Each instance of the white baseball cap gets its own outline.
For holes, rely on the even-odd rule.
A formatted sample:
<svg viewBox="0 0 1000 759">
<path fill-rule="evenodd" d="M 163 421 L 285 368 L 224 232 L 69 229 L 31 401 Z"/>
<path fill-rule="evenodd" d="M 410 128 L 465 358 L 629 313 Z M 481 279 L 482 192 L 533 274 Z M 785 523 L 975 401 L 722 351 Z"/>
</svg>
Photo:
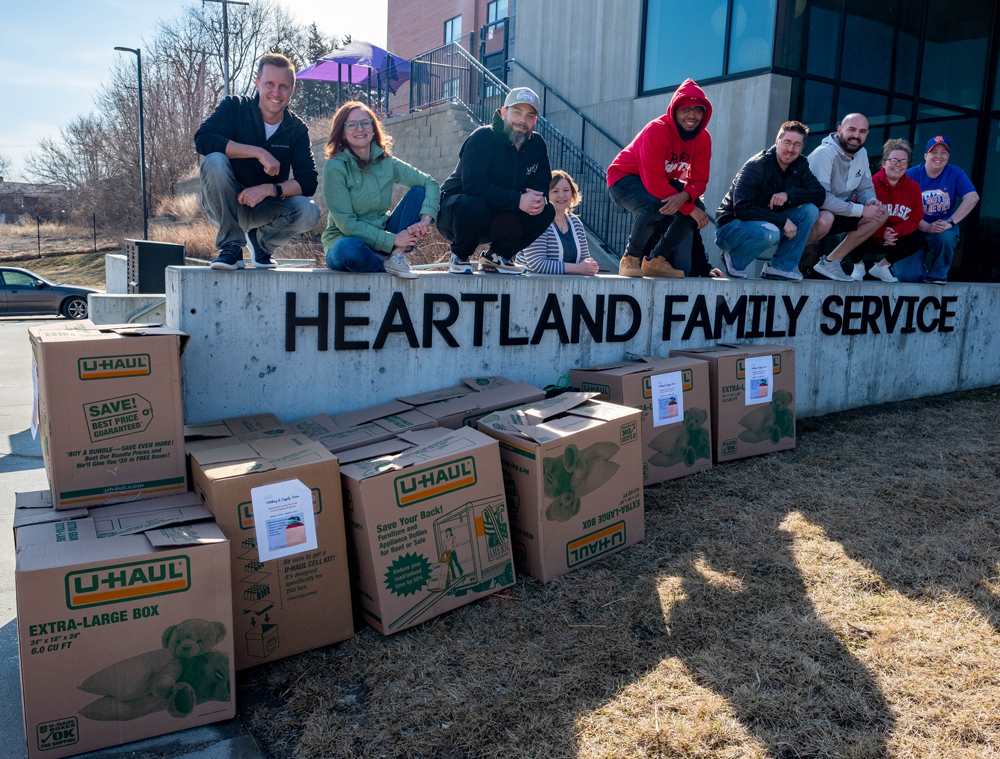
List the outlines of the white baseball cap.
<svg viewBox="0 0 1000 759">
<path fill-rule="evenodd" d="M 511 90 L 508 94 L 504 102 L 504 108 L 514 105 L 523 104 L 531 106 L 538 114 L 539 110 L 539 100 L 538 95 L 531 89 L 527 87 L 519 87 Z"/>
</svg>

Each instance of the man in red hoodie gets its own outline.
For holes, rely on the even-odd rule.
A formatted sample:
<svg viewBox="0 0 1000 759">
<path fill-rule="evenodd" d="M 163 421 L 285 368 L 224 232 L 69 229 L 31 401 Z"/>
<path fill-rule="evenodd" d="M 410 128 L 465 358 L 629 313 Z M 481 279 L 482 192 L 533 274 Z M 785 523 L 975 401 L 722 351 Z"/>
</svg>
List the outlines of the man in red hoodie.
<svg viewBox="0 0 1000 759">
<path fill-rule="evenodd" d="M 912 147 L 905 139 L 890 139 L 884 144 L 881 170 L 872 179 L 877 199 L 887 210 L 887 219 L 873 234 L 849 253 L 854 266 L 851 278 L 859 282 L 865 277 L 864 256 L 868 254 L 876 255 L 880 259 L 873 264 L 868 272 L 870 276 L 888 283 L 899 282 L 890 266 L 919 252 L 924 242 L 924 235 L 918 229 L 924 211 L 920 184 L 907 175 L 907 169 L 912 158 Z"/>
<path fill-rule="evenodd" d="M 668 261 L 679 244 L 708 223 L 708 217 L 700 200 L 709 179 L 711 140 L 707 127 L 712 114 L 712 106 L 702 90 L 693 80 L 687 79 L 675 92 L 665 114 L 647 124 L 631 143 L 620 152 L 608 169 L 609 195 L 614 202 L 634 214 L 633 227 L 620 266 L 619 275 L 684 278 L 683 268 L 676 268 Z M 644 251 L 657 226 L 666 217 L 673 217 L 648 257 L 644 257 Z"/>
</svg>

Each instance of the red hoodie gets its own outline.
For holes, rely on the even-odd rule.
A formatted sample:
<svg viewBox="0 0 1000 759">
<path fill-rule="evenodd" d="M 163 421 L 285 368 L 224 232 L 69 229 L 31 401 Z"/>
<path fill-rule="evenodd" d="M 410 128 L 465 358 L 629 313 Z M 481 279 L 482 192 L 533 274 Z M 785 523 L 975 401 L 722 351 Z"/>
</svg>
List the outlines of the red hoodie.
<svg viewBox="0 0 1000 759">
<path fill-rule="evenodd" d="M 684 188 L 694 201 L 704 193 L 709 179 L 711 151 L 711 138 L 707 129 L 712 113 L 712 106 L 701 88 L 691 79 L 686 79 L 675 92 L 665 114 L 647 124 L 629 145 L 620 152 L 608 169 L 608 187 L 627 175 L 638 175 L 649 192 L 662 200 L 679 192 L 668 181 L 676 178 L 684 183 Z M 695 137 L 687 141 L 682 139 L 674 118 L 675 103 L 686 97 L 694 97 L 701 101 L 705 108 L 704 118 Z M 696 207 L 692 201 L 681 206 L 681 213 L 688 214 Z"/>
<path fill-rule="evenodd" d="M 885 231 L 892 227 L 900 238 L 916 231 L 924 213 L 921 190 L 919 184 L 905 173 L 897 185 L 892 187 L 882 168 L 873 177 L 873 183 L 877 199 L 887 207 L 889 216 L 885 224 L 875 231 L 874 236 L 884 238 Z"/>
</svg>

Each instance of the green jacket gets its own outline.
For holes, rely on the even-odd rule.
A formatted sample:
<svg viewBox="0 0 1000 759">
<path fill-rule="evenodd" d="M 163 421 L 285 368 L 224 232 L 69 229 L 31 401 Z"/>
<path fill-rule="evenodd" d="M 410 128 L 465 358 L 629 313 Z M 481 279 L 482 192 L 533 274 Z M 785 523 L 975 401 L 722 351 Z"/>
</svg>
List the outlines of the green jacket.
<svg viewBox="0 0 1000 759">
<path fill-rule="evenodd" d="M 393 247 L 395 235 L 384 230 L 390 214 L 393 185 L 398 184 L 408 187 L 424 186 L 426 193 L 420 213 L 435 219 L 440 205 L 440 191 L 438 183 L 430 176 L 393 156 L 385 157 L 381 148 L 372 143 L 372 162 L 366 170 L 361 171 L 354 156 L 349 150 L 344 150 L 327 160 L 324 169 L 324 195 L 329 212 L 327 229 L 322 234 L 323 249 L 326 253 L 340 238 L 351 237 L 359 239 L 374 250 L 389 253 Z"/>
</svg>

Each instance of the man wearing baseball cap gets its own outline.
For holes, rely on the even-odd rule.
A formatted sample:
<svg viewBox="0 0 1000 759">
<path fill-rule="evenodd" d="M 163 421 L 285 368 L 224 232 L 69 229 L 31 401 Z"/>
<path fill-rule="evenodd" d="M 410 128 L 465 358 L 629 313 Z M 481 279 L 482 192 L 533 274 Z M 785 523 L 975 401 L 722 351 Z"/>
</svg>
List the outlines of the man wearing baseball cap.
<svg viewBox="0 0 1000 759">
<path fill-rule="evenodd" d="M 925 254 L 923 250 L 893 265 L 893 269 L 899 281 L 945 284 L 959 238 L 958 223 L 972 211 L 980 198 L 963 169 L 950 164 L 950 139 L 939 135 L 928 140 L 924 153 L 925 164 L 908 169 L 908 176 L 919 184 L 924 208 L 924 215 L 917 228 L 925 235 L 927 249 L 933 258 L 929 269 L 925 267 Z M 958 197 L 962 201 L 955 207 Z"/>
<path fill-rule="evenodd" d="M 480 270 L 490 273 L 521 274 L 526 268 L 514 263 L 515 255 L 542 235 L 555 218 L 555 208 L 547 201 L 551 172 L 544 139 L 533 132 L 538 114 L 538 95 L 528 87 L 511 89 L 502 107 L 494 115 L 492 124 L 479 127 L 467 138 L 461 149 L 457 167 L 441 188 L 441 207 L 437 223 L 438 229 L 451 242 L 450 273 L 472 274 L 471 256 L 480 244 L 489 242 L 490 248 L 479 260 Z"/>
</svg>

